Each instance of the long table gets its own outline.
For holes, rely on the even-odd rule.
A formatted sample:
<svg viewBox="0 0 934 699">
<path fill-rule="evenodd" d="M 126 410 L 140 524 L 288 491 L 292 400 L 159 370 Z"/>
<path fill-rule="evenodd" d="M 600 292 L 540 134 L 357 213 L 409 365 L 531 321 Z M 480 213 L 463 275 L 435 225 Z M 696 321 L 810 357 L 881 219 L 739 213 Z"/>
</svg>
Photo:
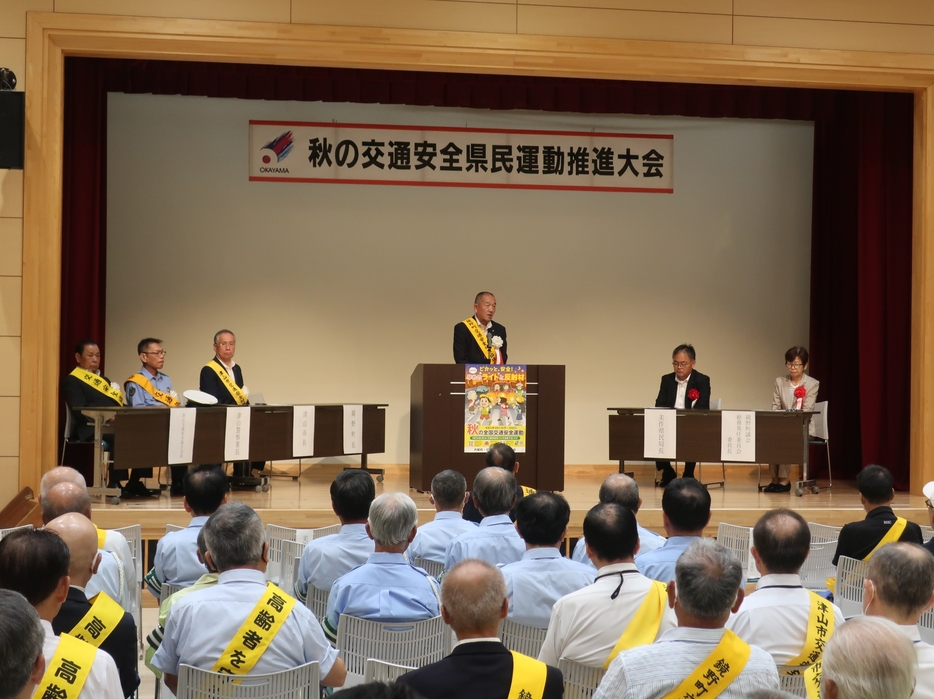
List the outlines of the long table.
<svg viewBox="0 0 934 699">
<path fill-rule="evenodd" d="M 170 408 L 129 408 L 116 407 L 82 408 L 81 413 L 95 421 L 93 486 L 88 491 L 93 496 L 119 496 L 119 489 L 106 488 L 104 484 L 102 436 L 113 433 L 116 445 L 112 469 L 150 468 L 167 466 L 168 456 L 169 420 Z M 293 405 L 255 405 L 250 407 L 250 426 L 249 461 L 279 461 L 292 459 Z M 225 462 L 226 406 L 197 407 L 192 464 Z M 315 404 L 314 453 L 310 458 L 344 456 L 343 445 L 343 404 Z M 351 455 L 361 456 L 361 468 L 367 470 L 367 455 L 385 451 L 385 404 L 363 404 L 361 450 Z"/>
<path fill-rule="evenodd" d="M 756 430 L 756 463 L 765 464 L 779 463 L 802 464 L 802 479 L 796 482 L 796 489 L 816 488 L 816 482 L 808 476 L 809 447 L 808 428 L 812 412 L 756 410 L 755 414 Z M 721 410 L 677 410 L 677 426 L 676 461 L 718 463 L 723 462 L 721 455 Z M 620 473 L 625 461 L 646 461 L 644 454 L 644 422 L 645 408 L 607 408 L 614 413 L 609 415 L 609 459 L 620 461 Z"/>
</svg>

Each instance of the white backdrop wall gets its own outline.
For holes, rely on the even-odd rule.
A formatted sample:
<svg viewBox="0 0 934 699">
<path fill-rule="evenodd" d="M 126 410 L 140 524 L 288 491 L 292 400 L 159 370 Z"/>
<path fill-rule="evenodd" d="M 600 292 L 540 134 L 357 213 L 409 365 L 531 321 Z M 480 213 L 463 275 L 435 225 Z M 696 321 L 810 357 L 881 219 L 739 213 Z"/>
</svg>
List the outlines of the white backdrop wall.
<svg viewBox="0 0 934 699">
<path fill-rule="evenodd" d="M 811 123 L 510 112 L 373 105 L 272 102 L 169 96 L 110 94 L 108 111 L 107 374 L 120 381 L 137 369 L 136 342 L 147 334 L 162 338 L 168 353 L 165 368 L 178 390 L 197 387 L 199 368 L 212 357 L 212 333 L 225 326 L 234 329 L 247 385 L 271 402 L 388 402 L 386 454 L 372 458 L 374 463 L 408 463 L 409 378 L 416 364 L 451 362 L 452 326 L 470 314 L 473 295 L 483 288 L 498 296 L 497 320 L 507 326 L 511 362 L 567 364 L 566 464 L 607 463 L 607 406 L 651 406 L 676 344 L 693 342 L 698 354 L 697 369 L 711 376 L 713 391 L 726 408 L 769 408 L 774 377 L 784 372 L 783 353 L 790 345 L 807 344 L 813 129 Z M 247 157 L 248 119 L 674 133 L 676 173 L 674 195 L 248 182 Z M 466 253 L 485 247 L 490 251 L 470 259 Z"/>
</svg>

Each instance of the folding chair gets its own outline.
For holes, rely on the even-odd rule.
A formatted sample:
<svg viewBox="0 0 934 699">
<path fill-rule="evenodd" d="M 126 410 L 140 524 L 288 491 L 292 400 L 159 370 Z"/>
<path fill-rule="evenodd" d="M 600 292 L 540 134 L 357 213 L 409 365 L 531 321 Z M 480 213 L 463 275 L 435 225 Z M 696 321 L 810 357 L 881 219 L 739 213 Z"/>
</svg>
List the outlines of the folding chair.
<svg viewBox="0 0 934 699">
<path fill-rule="evenodd" d="M 294 541 L 284 541 L 282 544 L 282 550 L 281 571 L 278 583 L 279 587 L 290 595 L 294 595 L 295 582 L 297 578 L 298 567 L 305 544 Z"/>
<path fill-rule="evenodd" d="M 160 593 L 160 604 L 177 592 L 185 588 L 181 586 L 168 583 L 163 583 Z"/>
<path fill-rule="evenodd" d="M 742 563 L 746 576 L 747 581 L 758 579 L 760 575 L 750 552 L 751 544 L 752 528 L 733 525 L 721 522 L 718 527 L 717 542 L 731 551 Z"/>
<path fill-rule="evenodd" d="M 420 557 L 417 557 L 412 560 L 412 565 L 423 569 L 430 575 L 436 579 L 439 579 L 444 570 L 444 564 L 438 562 L 425 559 Z"/>
<path fill-rule="evenodd" d="M 358 679 L 364 676 L 367 658 L 413 667 L 421 667 L 442 659 L 444 655 L 446 626 L 440 616 L 427 620 L 409 623 L 381 622 L 370 621 L 342 614 L 338 624 L 336 645 L 349 673 L 356 675 Z"/>
<path fill-rule="evenodd" d="M 929 644 L 934 644 L 934 606 L 923 613 L 917 624 L 922 641 Z"/>
<path fill-rule="evenodd" d="M 299 529 L 270 524 L 266 528 L 266 539 L 269 544 L 269 561 L 267 565 L 266 577 L 267 581 L 280 582 L 282 573 L 282 541 L 295 541 L 303 544 L 314 538 L 312 529 Z"/>
<path fill-rule="evenodd" d="M 379 682 L 394 683 L 397 678 L 406 673 L 417 668 L 382 661 L 370 658 L 365 661 L 364 683 Z"/>
<path fill-rule="evenodd" d="M 781 690 L 802 698 L 806 699 L 807 693 L 805 683 L 805 677 L 800 667 L 794 668 L 780 665 L 779 669 L 780 686 Z"/>
<path fill-rule="evenodd" d="M 166 533 L 184 530 L 187 527 L 171 524 L 166 524 Z"/>
<path fill-rule="evenodd" d="M 807 523 L 811 534 L 811 543 L 837 542 L 842 527 L 838 527 L 809 522 Z"/>
<path fill-rule="evenodd" d="M 815 414 L 811 416 L 811 421 L 814 426 L 814 435 L 809 437 L 808 443 L 812 445 L 824 445 L 826 449 L 828 469 L 828 483 L 827 488 L 832 488 L 832 475 L 829 442 L 829 433 L 828 410 L 829 401 L 823 401 L 815 404 L 814 407 Z M 819 492 L 819 488 L 814 484 L 812 487 L 813 494 Z M 802 474 L 806 482 L 808 479 L 808 474 Z"/>
<path fill-rule="evenodd" d="M 310 585 L 307 587 L 306 606 L 315 616 L 322 623 L 326 615 L 330 590 L 320 589 Z"/>
<path fill-rule="evenodd" d="M 268 674 L 230 675 L 198 669 L 184 664 L 179 666 L 177 698 L 182 699 L 305 699 L 319 696 L 319 666 L 317 662 L 312 662 L 290 670 Z"/>
<path fill-rule="evenodd" d="M 558 662 L 558 669 L 563 673 L 564 687 L 564 699 L 591 699 L 595 691 L 606 671 L 602 668 L 589 667 L 566 658 L 560 658 Z"/>
<path fill-rule="evenodd" d="M 538 628 L 517 623 L 509 619 L 505 619 L 500 626 L 499 636 L 505 646 L 510 650 L 515 651 L 533 658 L 537 658 L 540 652 L 546 635 L 547 629 Z"/>
<path fill-rule="evenodd" d="M 921 525 L 922 534 L 923 538 L 923 542 L 926 543 L 934 536 L 934 528 L 925 525 Z"/>
<path fill-rule="evenodd" d="M 834 594 L 834 601 L 840 609 L 846 619 L 863 614 L 862 605 L 864 593 L 863 583 L 868 567 L 867 562 L 840 555 L 836 570 L 836 578 Z"/>
<path fill-rule="evenodd" d="M 141 560 L 142 554 L 141 525 L 136 524 L 112 530 L 124 536 L 128 544 L 133 561 L 134 571 L 126 572 L 128 581 L 134 581 L 136 610 L 132 615 L 137 626 L 138 644 L 141 654 L 143 650 L 142 609 L 142 588 L 143 576 Z"/>
<path fill-rule="evenodd" d="M 826 579 L 835 575 L 835 568 L 832 561 L 836 548 L 836 541 L 817 543 L 811 542 L 809 554 L 801 568 L 800 573 L 802 585 L 809 590 L 823 590 L 827 589 Z"/>
<path fill-rule="evenodd" d="M 725 487 L 725 464 L 720 461 L 721 471 L 721 479 L 717 481 L 704 482 L 702 474 L 703 464 L 698 462 L 696 467 L 697 469 L 697 480 L 704 486 L 709 488 L 710 486 L 719 485 L 721 489 Z M 710 410 L 715 411 L 721 411 L 722 399 L 710 399 Z"/>
<path fill-rule="evenodd" d="M 32 524 L 23 525 L 9 528 L 4 528 L 0 529 L 0 541 L 6 535 L 16 531 L 27 529 L 32 529 L 34 528 Z"/>
</svg>

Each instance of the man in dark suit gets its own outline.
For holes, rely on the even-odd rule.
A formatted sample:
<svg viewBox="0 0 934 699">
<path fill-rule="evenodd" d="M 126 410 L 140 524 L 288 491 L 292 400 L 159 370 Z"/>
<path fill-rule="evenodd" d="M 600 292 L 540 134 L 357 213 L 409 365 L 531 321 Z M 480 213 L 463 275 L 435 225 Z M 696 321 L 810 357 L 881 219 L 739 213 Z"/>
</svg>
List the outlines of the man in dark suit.
<svg viewBox="0 0 934 699">
<path fill-rule="evenodd" d="M 62 389 L 64 399 L 73 416 L 73 428 L 71 436 L 82 442 L 93 441 L 94 429 L 93 421 L 79 412 L 82 407 L 111 407 L 123 405 L 119 390 L 113 389 L 108 378 L 100 374 L 101 354 L 100 349 L 96 342 L 86 339 L 78 343 L 75 348 L 76 369 L 63 380 Z"/>
<path fill-rule="evenodd" d="M 498 623 L 507 616 L 508 603 L 504 578 L 498 568 L 477 559 L 467 559 L 453 566 L 444 577 L 441 588 L 441 615 L 457 636 L 457 642 L 451 654 L 442 660 L 402 675 L 396 682 L 409 686 L 427 699 L 507 699 L 515 676 L 521 690 L 518 696 L 531 696 L 537 699 L 560 699 L 563 695 L 563 679 L 560 671 L 531 658 L 509 651 L 497 637 Z"/>
<path fill-rule="evenodd" d="M 68 546 L 70 557 L 69 569 L 70 585 L 67 597 L 52 622 L 52 628 L 57 635 L 68 634 L 76 628 L 93 607 L 85 594 L 85 587 L 100 563 L 97 532 L 90 520 L 80 514 L 68 513 L 49 522 L 45 527 L 58 534 Z M 83 639 L 110 655 L 116 664 L 124 697 L 132 697 L 140 683 L 137 668 L 137 638 L 135 622 L 130 614 L 117 607 L 118 623 L 110 629 L 106 624 L 79 629 Z M 110 621 L 106 616 L 101 615 L 102 621 Z"/>
<path fill-rule="evenodd" d="M 504 364 L 507 360 L 507 344 L 506 331 L 504 326 L 492 320 L 496 310 L 496 300 L 492 293 L 483 291 L 476 295 L 474 305 L 474 315 L 454 327 L 453 346 L 454 362 L 460 364 Z"/>
<path fill-rule="evenodd" d="M 711 390 L 709 377 L 694 370 L 696 355 L 693 346 L 689 344 L 681 344 L 672 352 L 672 364 L 674 372 L 662 376 L 658 395 L 654 405 L 659 408 L 694 409 L 709 409 Z M 659 487 L 665 487 L 678 475 L 669 461 L 656 461 L 656 468 L 663 472 Z M 694 477 L 695 462 L 686 462 L 683 477 Z"/>
</svg>

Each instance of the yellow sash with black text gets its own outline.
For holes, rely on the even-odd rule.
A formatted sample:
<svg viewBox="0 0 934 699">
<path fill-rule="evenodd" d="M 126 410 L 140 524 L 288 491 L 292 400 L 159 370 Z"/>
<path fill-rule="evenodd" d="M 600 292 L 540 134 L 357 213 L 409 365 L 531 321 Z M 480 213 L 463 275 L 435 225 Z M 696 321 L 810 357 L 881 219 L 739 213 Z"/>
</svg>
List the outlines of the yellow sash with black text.
<svg viewBox="0 0 934 699">
<path fill-rule="evenodd" d="M 664 699 L 682 699 L 686 696 L 698 696 L 703 695 L 704 699 L 714 699 L 722 692 L 739 676 L 749 659 L 751 652 L 751 647 L 730 630 L 725 629 L 723 638 L 703 662 Z"/>
<path fill-rule="evenodd" d="M 863 559 L 863 561 L 869 561 L 872 556 L 882 547 L 890 543 L 897 542 L 905 531 L 907 524 L 907 520 L 896 516 L 896 520 L 879 542 Z M 827 578 L 826 583 L 828 588 L 831 592 L 835 592 L 835 587 L 836 577 Z"/>
<path fill-rule="evenodd" d="M 826 600 L 816 593 L 809 591 L 810 597 L 810 609 L 805 643 L 799 656 L 789 661 L 783 674 L 796 674 L 800 673 L 805 675 L 805 685 L 809 699 L 818 699 L 820 683 L 820 663 L 825 645 L 832 635 L 835 628 L 835 620 L 833 612 Z M 795 667 L 807 668 L 800 671 L 786 669 Z"/>
<path fill-rule="evenodd" d="M 123 397 L 119 390 L 113 387 L 99 375 L 81 368 L 77 367 L 69 374 L 115 401 L 119 405 L 123 406 Z"/>
<path fill-rule="evenodd" d="M 54 697 L 58 699 L 77 699 L 89 676 L 97 651 L 92 645 L 68 635 L 59 636 L 59 643 L 34 694 L 32 699 L 42 699 L 46 697 Z"/>
<path fill-rule="evenodd" d="M 104 549 L 106 540 L 107 531 L 99 528 L 95 525 L 94 525 L 97 533 L 98 549 Z"/>
<path fill-rule="evenodd" d="M 161 391 L 157 390 L 149 380 L 141 374 L 137 373 L 128 378 L 126 382 L 132 382 L 137 384 L 152 395 L 154 399 L 161 403 L 170 407 L 178 407 L 181 405 L 180 401 L 171 395 Z"/>
<path fill-rule="evenodd" d="M 235 382 L 226 369 L 213 360 L 205 365 L 216 373 L 225 387 L 230 393 L 238 405 L 242 406 L 247 404 L 248 400 L 247 396 Z"/>
<path fill-rule="evenodd" d="M 481 327 L 478 322 L 473 316 L 463 321 L 466 326 L 471 333 L 480 348 L 489 361 L 491 358 L 490 354 L 491 350 L 489 346 L 489 341 L 486 334 Z"/>
<path fill-rule="evenodd" d="M 269 582 L 264 593 L 213 667 L 211 671 L 233 675 L 245 675 L 249 673 L 267 649 L 290 614 L 297 601 Z"/>
<path fill-rule="evenodd" d="M 105 592 L 101 592 L 91 599 L 92 605 L 90 609 L 74 628 L 70 630 L 67 634 L 94 646 L 99 648 L 114 630 L 123 618 L 124 610 L 111 598 Z"/>
<path fill-rule="evenodd" d="M 653 643 L 658 633 L 667 600 L 667 584 L 652 580 L 652 585 L 646 596 L 604 663 L 603 668 L 607 669 L 616 656 L 622 651 Z"/>
<path fill-rule="evenodd" d="M 547 665 L 537 660 L 514 651 L 510 651 L 513 658 L 513 667 L 512 678 L 507 699 L 542 699 L 544 692 L 547 676 Z"/>
</svg>

